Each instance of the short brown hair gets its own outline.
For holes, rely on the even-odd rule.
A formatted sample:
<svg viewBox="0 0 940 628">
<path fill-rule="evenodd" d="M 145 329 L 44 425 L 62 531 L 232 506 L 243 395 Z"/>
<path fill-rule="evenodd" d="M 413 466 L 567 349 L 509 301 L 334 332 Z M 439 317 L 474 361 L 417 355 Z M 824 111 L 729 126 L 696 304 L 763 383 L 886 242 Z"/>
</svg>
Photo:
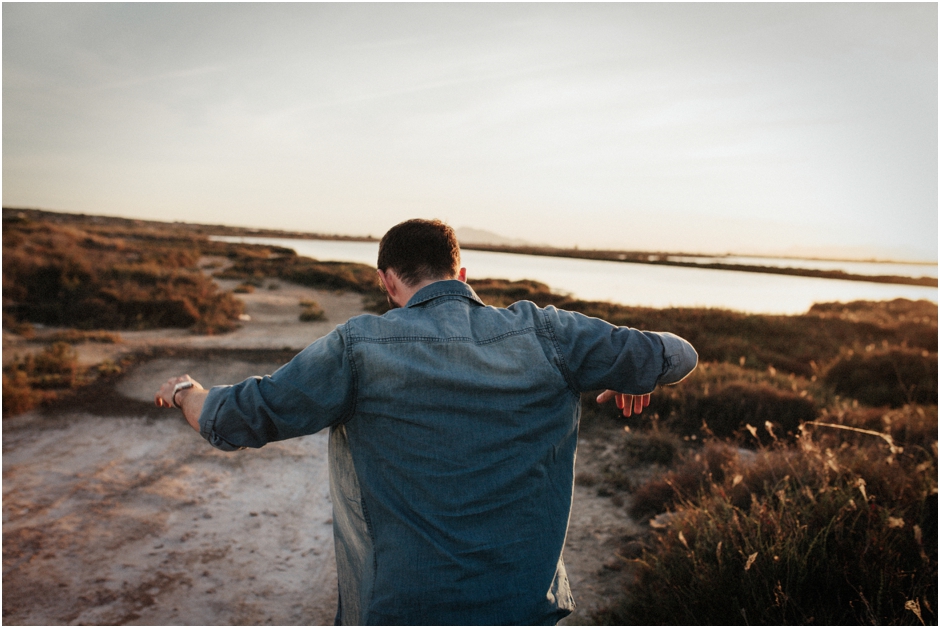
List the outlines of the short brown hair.
<svg viewBox="0 0 940 628">
<path fill-rule="evenodd" d="M 413 286 L 421 281 L 431 279 L 447 279 L 456 277 L 460 267 L 460 250 L 456 236 L 452 228 L 439 220 L 412 219 L 398 224 L 390 229 L 383 237 L 379 245 L 377 267 L 384 272 L 391 268 L 406 285 Z"/>
</svg>

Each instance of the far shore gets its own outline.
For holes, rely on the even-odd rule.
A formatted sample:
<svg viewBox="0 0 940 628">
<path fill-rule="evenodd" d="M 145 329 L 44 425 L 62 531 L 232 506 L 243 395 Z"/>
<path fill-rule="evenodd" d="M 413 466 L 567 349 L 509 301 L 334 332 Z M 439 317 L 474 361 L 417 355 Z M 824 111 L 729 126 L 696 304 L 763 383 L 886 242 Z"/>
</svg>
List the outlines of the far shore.
<svg viewBox="0 0 940 628">
<path fill-rule="evenodd" d="M 821 278 L 888 284 L 938 287 L 938 279 L 934 277 L 912 277 L 896 275 L 869 275 L 849 273 L 837 270 L 823 270 L 765 265 L 686 261 L 673 258 L 716 258 L 738 256 L 731 254 L 720 255 L 696 253 L 561 248 L 544 246 L 510 246 L 465 242 L 461 242 L 462 249 L 529 255 L 669 266 Z M 353 236 L 295 231 L 179 222 L 195 233 L 206 236 L 244 237 L 359 242 L 378 242 L 378 238 L 370 236 Z M 51 221 L 91 220 L 99 224 L 122 224 L 139 227 L 151 224 L 165 228 L 165 222 L 48 211 L 44 210 L 8 208 L 4 207 L 3 212 L 5 218 L 18 212 Z M 883 263 L 915 265 L 919 263 L 910 261 L 829 259 L 824 261 Z M 740 255 L 740 257 L 821 261 L 821 258 L 748 255 Z"/>
</svg>

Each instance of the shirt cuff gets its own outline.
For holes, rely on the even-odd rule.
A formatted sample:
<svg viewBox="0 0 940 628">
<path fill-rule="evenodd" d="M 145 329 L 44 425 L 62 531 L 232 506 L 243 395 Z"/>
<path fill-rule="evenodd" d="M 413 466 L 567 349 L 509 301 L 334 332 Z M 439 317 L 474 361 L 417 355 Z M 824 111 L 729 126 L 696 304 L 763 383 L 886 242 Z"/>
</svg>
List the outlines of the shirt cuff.
<svg viewBox="0 0 940 628">
<path fill-rule="evenodd" d="M 235 451 L 243 448 L 231 444 L 219 436 L 214 430 L 220 404 L 222 403 L 225 391 L 232 386 L 217 386 L 211 388 L 208 393 L 199 418 L 200 434 L 214 447 L 223 451 Z"/>
<path fill-rule="evenodd" d="M 666 332 L 660 332 L 660 338 L 663 344 L 663 371 L 658 383 L 662 385 L 678 383 L 693 371 L 697 364 L 698 356 L 691 344 L 676 335 Z"/>
</svg>

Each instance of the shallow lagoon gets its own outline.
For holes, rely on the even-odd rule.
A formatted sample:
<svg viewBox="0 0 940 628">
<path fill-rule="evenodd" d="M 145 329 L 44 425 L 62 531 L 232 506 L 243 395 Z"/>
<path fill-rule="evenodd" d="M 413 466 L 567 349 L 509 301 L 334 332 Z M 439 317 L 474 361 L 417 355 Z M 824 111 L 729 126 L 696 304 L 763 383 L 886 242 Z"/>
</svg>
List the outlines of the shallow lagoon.
<svg viewBox="0 0 940 628">
<path fill-rule="evenodd" d="M 484 251 L 464 250 L 461 258 L 470 278 L 533 279 L 549 285 L 553 291 L 570 294 L 585 300 L 610 301 L 628 305 L 658 307 L 702 307 L 723 308 L 755 313 L 792 314 L 804 313 L 815 302 L 866 300 L 888 300 L 896 298 L 938 300 L 938 288 L 731 271 L 525 255 Z M 294 249 L 299 255 L 325 260 L 358 262 L 374 266 L 378 249 L 378 242 L 263 238 L 218 237 L 219 240 L 276 245 Z M 930 274 L 931 266 L 864 263 L 866 274 L 903 274 L 919 276 Z M 816 269 L 818 261 L 787 259 L 781 265 Z M 852 272 L 861 272 L 856 263 L 827 262 L 827 267 Z M 771 265 L 770 261 L 762 258 L 762 265 Z"/>
</svg>

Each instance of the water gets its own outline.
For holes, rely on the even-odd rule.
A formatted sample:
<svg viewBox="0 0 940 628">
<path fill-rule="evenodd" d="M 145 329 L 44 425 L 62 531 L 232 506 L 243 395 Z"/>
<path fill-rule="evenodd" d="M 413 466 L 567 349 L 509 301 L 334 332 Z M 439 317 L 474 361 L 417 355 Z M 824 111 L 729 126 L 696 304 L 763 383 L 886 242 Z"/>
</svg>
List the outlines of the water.
<svg viewBox="0 0 940 628">
<path fill-rule="evenodd" d="M 545 283 L 555 291 L 587 300 L 608 301 L 629 305 L 656 307 L 701 307 L 722 308 L 754 313 L 797 314 L 806 312 L 813 303 L 861 300 L 888 300 L 897 298 L 938 300 L 937 288 L 705 269 L 688 268 L 464 250 L 461 264 L 467 268 L 469 278 L 531 279 Z M 379 243 L 324 240 L 304 240 L 269 238 L 217 237 L 218 240 L 277 245 L 294 249 L 299 255 L 324 260 L 357 262 L 375 266 Z M 927 275 L 917 266 L 898 265 L 909 270 L 904 275 L 915 276 Z M 786 260 L 788 266 L 802 266 L 803 260 Z M 869 274 L 903 274 L 894 270 Z M 860 272 L 846 267 L 832 267 L 850 272 Z"/>
<path fill-rule="evenodd" d="M 668 260 L 683 261 L 702 264 L 711 263 L 736 264 L 763 266 L 786 267 L 821 270 L 840 270 L 851 274 L 870 275 L 893 275 L 911 277 L 938 277 L 938 264 L 892 262 L 876 262 L 829 260 L 818 260 L 787 258 L 773 258 L 738 256 L 695 257 L 691 256 L 668 256 Z"/>
</svg>

